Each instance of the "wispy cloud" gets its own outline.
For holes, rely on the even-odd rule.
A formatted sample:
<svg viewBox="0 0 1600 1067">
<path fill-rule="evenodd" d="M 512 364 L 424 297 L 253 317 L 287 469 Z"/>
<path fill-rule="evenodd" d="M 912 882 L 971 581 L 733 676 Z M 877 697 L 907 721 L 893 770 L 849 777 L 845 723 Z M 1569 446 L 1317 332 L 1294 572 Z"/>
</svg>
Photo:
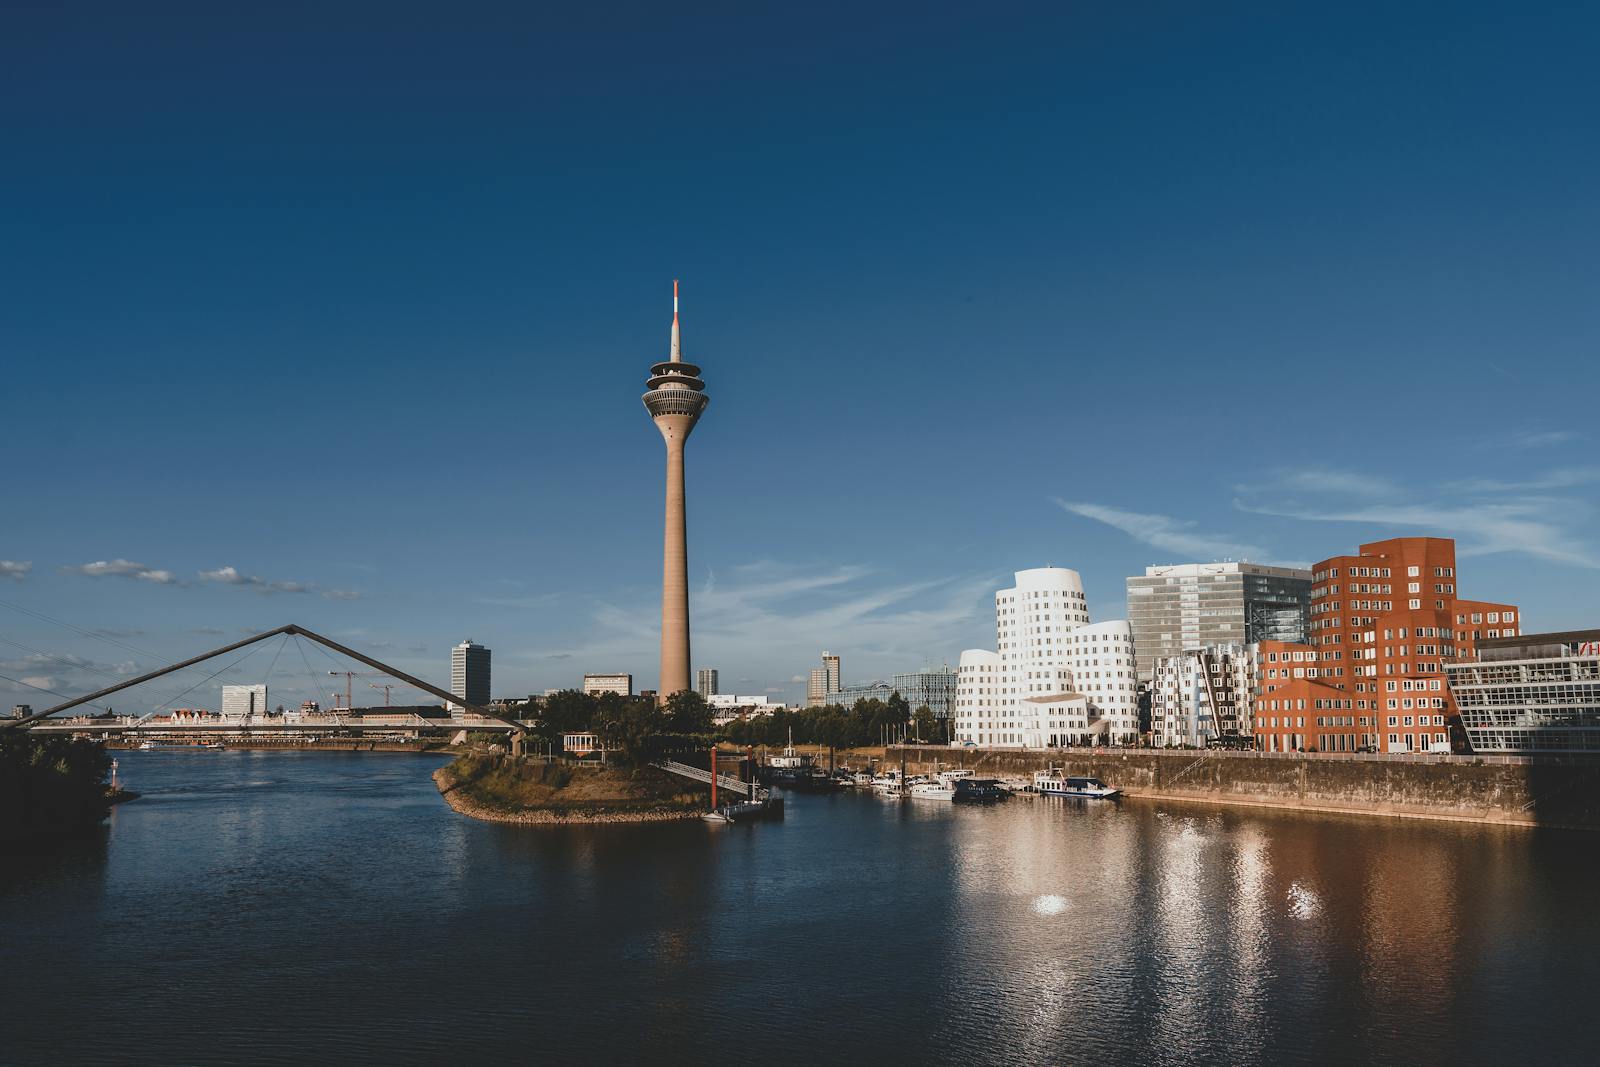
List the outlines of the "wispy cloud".
<svg viewBox="0 0 1600 1067">
<path fill-rule="evenodd" d="M 1575 431 L 1561 430 L 1551 430 L 1547 431 L 1524 431 L 1510 435 L 1505 442 L 1507 447 L 1523 450 L 1550 447 L 1573 443 L 1581 439 L 1583 435 Z"/>
<path fill-rule="evenodd" d="M 1305 521 L 1358 523 L 1457 538 L 1457 553 L 1464 557 L 1509 553 L 1582 568 L 1600 569 L 1600 554 L 1588 534 L 1595 509 L 1586 501 L 1562 495 L 1560 491 L 1600 483 L 1600 467 L 1578 466 L 1546 470 L 1524 480 L 1483 478 L 1449 481 L 1421 491 L 1354 492 L 1349 487 L 1368 484 L 1358 473 L 1318 470 L 1281 471 L 1261 485 L 1239 486 L 1235 507 L 1244 513 Z"/>
<path fill-rule="evenodd" d="M 363 594 L 358 591 L 350 590 L 333 589 L 324 591 L 321 594 L 324 599 L 336 601 L 353 601 L 363 599 Z"/>
<path fill-rule="evenodd" d="M 62 572 L 94 578 L 125 578 L 149 582 L 154 584 L 171 585 L 180 584 L 172 571 L 149 567 L 144 564 L 117 558 L 61 568 Z"/>
<path fill-rule="evenodd" d="M 240 572 L 230 564 L 213 570 L 204 570 L 197 572 L 200 580 L 205 582 L 245 587 L 265 594 L 278 593 L 300 594 L 312 592 L 315 588 L 312 584 L 298 581 L 274 581 Z"/>
<path fill-rule="evenodd" d="M 738 665 L 758 692 L 767 687 L 786 692 L 806 681 L 796 670 L 818 662 L 823 648 L 846 650 L 846 681 L 884 676 L 950 658 L 961 649 L 993 638 L 989 599 L 999 580 L 995 574 L 921 582 L 885 582 L 869 568 L 855 565 L 808 567 L 766 561 L 727 569 L 728 581 L 711 577 L 691 598 L 696 666 Z M 593 638 L 576 647 L 544 650 L 543 659 L 578 659 L 584 669 L 601 670 L 629 664 L 637 673 L 655 662 L 660 643 L 655 612 L 603 601 L 592 610 Z M 641 593 L 641 598 L 653 603 L 654 596 Z"/>
<path fill-rule="evenodd" d="M 1447 490 L 1468 493 L 1519 493 L 1560 491 L 1600 483 L 1600 466 L 1572 466 L 1541 471 L 1524 480 L 1470 479 L 1447 483 L 1442 487 Z"/>
<path fill-rule="evenodd" d="M 545 594 L 517 597 L 485 597 L 475 598 L 474 602 L 485 605 L 521 609 L 535 609 L 548 606 L 556 602 L 559 598 L 559 593 L 549 593 Z"/>
<path fill-rule="evenodd" d="M 1261 545 L 1232 539 L 1225 536 L 1202 533 L 1196 521 L 1179 519 L 1164 515 L 1134 512 L 1107 505 L 1073 502 L 1057 499 L 1056 503 L 1067 512 L 1105 524 L 1121 531 L 1138 541 L 1176 554 L 1188 560 L 1241 559 L 1265 559 L 1273 553 Z"/>
<path fill-rule="evenodd" d="M 1386 504 L 1313 510 L 1236 502 L 1240 510 L 1255 514 L 1320 522 L 1347 522 L 1406 528 L 1458 538 L 1458 555 L 1468 557 L 1504 553 L 1518 553 L 1557 563 L 1600 570 L 1600 554 L 1566 530 L 1566 524 L 1554 518 L 1559 501 L 1530 499 L 1517 501 L 1485 502 L 1464 506 Z"/>
<path fill-rule="evenodd" d="M 0 560 L 0 578 L 7 578 L 18 581 L 22 580 L 31 572 L 33 565 L 31 561 Z"/>
</svg>

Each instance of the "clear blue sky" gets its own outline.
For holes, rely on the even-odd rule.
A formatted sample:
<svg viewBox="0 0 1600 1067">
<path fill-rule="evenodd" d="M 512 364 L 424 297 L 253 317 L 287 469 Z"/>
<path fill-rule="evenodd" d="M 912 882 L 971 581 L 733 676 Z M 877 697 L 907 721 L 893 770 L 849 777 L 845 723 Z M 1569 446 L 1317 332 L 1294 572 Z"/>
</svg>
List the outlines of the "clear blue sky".
<svg viewBox="0 0 1600 1067">
<path fill-rule="evenodd" d="M 576 683 L 583 670 L 627 670 L 655 685 L 663 448 L 638 399 L 649 364 L 666 353 L 671 278 L 683 278 L 685 353 L 703 366 L 712 403 L 689 448 L 695 662 L 721 668 L 724 688 L 794 697 L 823 647 L 843 654 L 847 681 L 887 675 L 993 642 L 988 595 L 1016 569 L 1052 562 L 1083 571 L 1096 619 L 1123 615 L 1123 578 L 1148 564 L 1234 556 L 1306 562 L 1400 533 L 1457 536 L 1463 594 L 1519 602 L 1537 629 L 1600 625 L 1596 389 L 1600 14 L 1584 5 L 1233 4 L 615 5 L 324 3 L 251 8 L 200 3 L 9 5 L 0 18 L 0 356 L 4 393 L 0 600 L 115 635 L 137 653 L 0 608 L 0 672 L 71 692 L 246 630 L 299 621 L 443 680 L 449 645 L 469 636 L 495 649 L 497 695 Z M 2 681 L 0 699 L 49 702 Z"/>
</svg>

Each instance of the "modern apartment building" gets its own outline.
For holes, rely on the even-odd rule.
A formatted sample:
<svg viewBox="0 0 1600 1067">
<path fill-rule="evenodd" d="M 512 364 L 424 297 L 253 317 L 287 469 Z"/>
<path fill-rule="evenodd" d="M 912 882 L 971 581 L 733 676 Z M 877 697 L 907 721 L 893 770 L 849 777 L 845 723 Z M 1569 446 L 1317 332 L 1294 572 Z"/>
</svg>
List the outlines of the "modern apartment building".
<svg viewBox="0 0 1600 1067">
<path fill-rule="evenodd" d="M 1311 571 L 1230 561 L 1146 567 L 1145 575 L 1127 578 L 1128 613 L 1137 654 L 1139 677 L 1149 680 L 1156 659 L 1175 657 L 1188 650 L 1232 644 L 1247 644 L 1265 640 L 1302 641 L 1306 638 L 1311 585 Z"/>
<path fill-rule="evenodd" d="M 1151 680 L 1151 738 L 1153 745 L 1203 747 L 1213 737 L 1226 734 L 1249 735 L 1256 670 L 1256 646 L 1232 643 L 1187 651 L 1175 656 L 1156 659 Z"/>
<path fill-rule="evenodd" d="M 828 691 L 837 691 L 841 686 L 841 659 L 839 655 L 832 654 L 824 650 L 821 657 L 826 676 Z"/>
<path fill-rule="evenodd" d="M 958 669 L 954 741 L 996 747 L 1041 747 L 1094 742 L 1133 743 L 1137 740 L 1138 712 L 1133 636 L 1127 621 L 1092 624 L 1078 571 L 1048 567 L 1016 572 L 1016 586 L 995 593 L 997 649 L 963 651 Z"/>
<path fill-rule="evenodd" d="M 596 696 L 611 693 L 629 697 L 633 694 L 632 673 L 586 673 L 583 677 L 582 690 L 583 694 Z"/>
<path fill-rule="evenodd" d="M 1352 752 L 1377 748 L 1380 702 L 1377 695 L 1353 692 L 1345 673 L 1346 667 L 1325 666 L 1317 649 L 1303 643 L 1265 641 L 1254 646 L 1255 676 L 1251 729 L 1256 748 L 1268 751 L 1297 751 Z"/>
<path fill-rule="evenodd" d="M 719 671 L 714 668 L 700 668 L 696 674 L 696 691 L 703 697 L 709 697 L 719 694 Z"/>
<path fill-rule="evenodd" d="M 467 639 L 452 649 L 450 692 L 466 703 L 482 708 L 487 706 L 491 698 L 491 653 L 489 649 Z M 451 703 L 448 709 L 458 717 L 464 710 L 463 706 Z"/>
<path fill-rule="evenodd" d="M 1600 629 L 1481 639 L 1476 644 L 1476 657 L 1445 663 L 1445 671 L 1474 753 L 1600 753 Z"/>
<path fill-rule="evenodd" d="M 1447 661 L 1472 657 L 1478 640 L 1517 636 L 1520 612 L 1514 605 L 1465 600 L 1458 597 L 1454 540 L 1444 538 L 1407 537 L 1360 545 L 1359 554 L 1329 558 L 1314 566 L 1308 644 L 1317 651 L 1320 678 L 1349 693 L 1357 718 L 1364 709 L 1376 711 L 1378 746 L 1384 752 L 1424 751 L 1449 744 L 1462 751 L 1467 745 L 1443 666 Z"/>
<path fill-rule="evenodd" d="M 245 721 L 252 717 L 267 714 L 268 687 L 265 683 L 255 685 L 223 685 L 222 690 L 222 702 L 221 713 L 224 719 L 232 721 Z"/>
</svg>

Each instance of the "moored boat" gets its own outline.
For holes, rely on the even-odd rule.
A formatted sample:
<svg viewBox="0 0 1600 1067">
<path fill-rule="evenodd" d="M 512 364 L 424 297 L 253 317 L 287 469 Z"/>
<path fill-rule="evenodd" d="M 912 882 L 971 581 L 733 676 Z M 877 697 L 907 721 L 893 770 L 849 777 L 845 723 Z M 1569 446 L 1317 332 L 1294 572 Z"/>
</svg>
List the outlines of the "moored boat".
<svg viewBox="0 0 1600 1067">
<path fill-rule="evenodd" d="M 948 802 L 954 798 L 955 790 L 953 786 L 946 785 L 937 781 L 920 781 L 910 785 L 907 795 L 912 799 L 940 801 Z"/>
<path fill-rule="evenodd" d="M 1120 790 L 1107 786 L 1097 778 L 1085 776 L 1069 776 L 1054 768 L 1034 773 L 1033 790 L 1042 795 L 1070 796 L 1093 799 L 1110 799 L 1120 794 Z"/>
<path fill-rule="evenodd" d="M 996 779 L 969 777 L 958 780 L 954 786 L 953 801 L 963 803 L 990 803 L 1005 800 L 1011 795 Z"/>
</svg>

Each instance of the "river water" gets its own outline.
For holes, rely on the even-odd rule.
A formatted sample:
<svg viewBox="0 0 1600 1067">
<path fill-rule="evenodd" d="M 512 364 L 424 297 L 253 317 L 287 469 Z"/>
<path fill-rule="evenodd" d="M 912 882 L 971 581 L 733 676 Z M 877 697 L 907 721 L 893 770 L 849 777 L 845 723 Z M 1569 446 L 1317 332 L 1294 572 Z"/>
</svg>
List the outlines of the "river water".
<svg viewBox="0 0 1600 1067">
<path fill-rule="evenodd" d="M 180 751 L 120 754 L 123 780 L 143 797 L 116 810 L 106 830 L 37 855 L 0 855 L 0 1064 L 583 1062 L 931 1063 L 1594 1063 L 1600 986 L 1600 839 L 1584 834 L 1126 802 L 1094 805 L 1048 798 L 979 809 L 860 796 L 793 797 L 783 824 L 533 829 L 476 823 L 448 810 L 429 779 L 438 757 L 390 754 Z"/>
</svg>

